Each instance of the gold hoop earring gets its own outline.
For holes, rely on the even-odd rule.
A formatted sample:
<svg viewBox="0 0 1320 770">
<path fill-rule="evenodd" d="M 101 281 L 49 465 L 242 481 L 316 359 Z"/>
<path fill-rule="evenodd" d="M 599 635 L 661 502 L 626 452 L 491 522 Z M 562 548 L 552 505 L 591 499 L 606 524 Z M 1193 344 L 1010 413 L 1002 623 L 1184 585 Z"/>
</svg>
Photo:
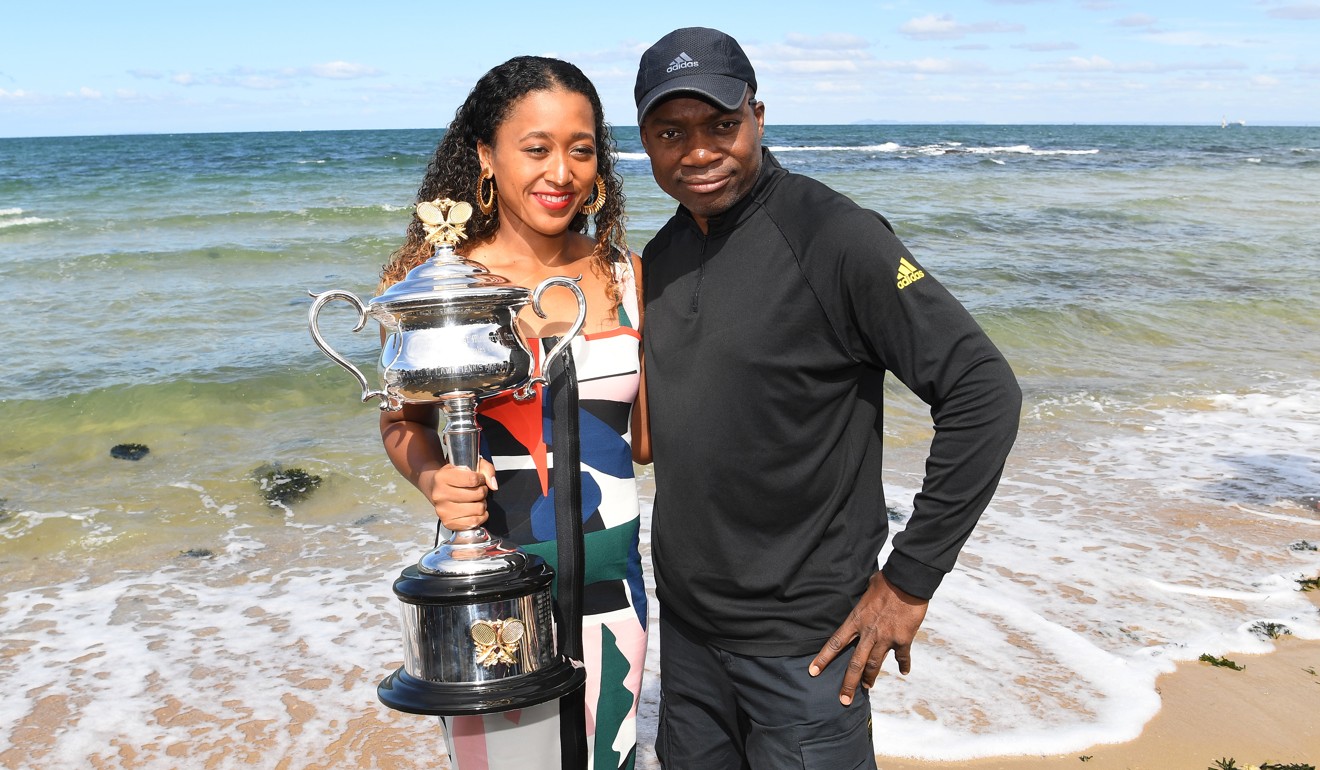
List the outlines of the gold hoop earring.
<svg viewBox="0 0 1320 770">
<path fill-rule="evenodd" d="M 477 184 L 477 202 L 481 212 L 485 215 L 490 215 L 496 209 L 496 189 L 493 174 L 487 170 L 483 170 Z M 489 195 L 487 196 L 483 190 L 484 184 L 488 180 L 490 181 L 489 188 Z"/>
<path fill-rule="evenodd" d="M 580 209 L 581 213 L 590 216 L 594 215 L 602 209 L 605 203 L 607 194 L 605 181 L 602 176 L 598 174 L 595 185 L 595 195 L 591 202 L 586 204 Z"/>
</svg>

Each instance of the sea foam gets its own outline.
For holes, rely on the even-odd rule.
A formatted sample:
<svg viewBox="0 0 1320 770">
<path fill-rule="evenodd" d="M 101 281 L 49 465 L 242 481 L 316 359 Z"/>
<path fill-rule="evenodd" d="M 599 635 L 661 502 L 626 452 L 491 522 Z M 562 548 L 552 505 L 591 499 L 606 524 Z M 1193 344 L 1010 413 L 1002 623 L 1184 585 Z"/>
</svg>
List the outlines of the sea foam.
<svg viewBox="0 0 1320 770">
<path fill-rule="evenodd" d="M 872 691 L 877 752 L 945 761 L 1001 754 L 1061 753 L 1134 738 L 1159 707 L 1155 678 L 1202 654 L 1259 653 L 1273 649 L 1256 624 L 1277 623 L 1299 638 L 1320 639 L 1320 615 L 1300 591 L 1297 580 L 1316 575 L 1320 561 L 1315 552 L 1288 548 L 1299 538 L 1320 539 L 1320 520 L 1290 499 L 1320 487 L 1320 464 L 1297 454 L 1297 447 L 1315 447 L 1320 436 L 1320 386 L 1312 383 L 1267 392 L 1229 394 L 1166 404 L 1108 403 L 1095 413 L 1122 416 L 1122 421 L 1091 436 L 1061 437 L 1054 451 L 1027 445 L 1010 464 L 995 500 L 933 601 L 914 653 L 913 671 L 906 679 L 884 674 Z M 888 489 L 894 500 L 910 499 L 916 485 Z"/>
</svg>

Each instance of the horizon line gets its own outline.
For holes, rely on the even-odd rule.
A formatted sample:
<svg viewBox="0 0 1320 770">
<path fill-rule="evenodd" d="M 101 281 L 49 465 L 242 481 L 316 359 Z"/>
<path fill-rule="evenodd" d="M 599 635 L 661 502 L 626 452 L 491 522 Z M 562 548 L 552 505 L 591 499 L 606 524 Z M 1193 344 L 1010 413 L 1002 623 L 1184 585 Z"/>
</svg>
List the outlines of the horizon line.
<svg viewBox="0 0 1320 770">
<path fill-rule="evenodd" d="M 1320 122 L 1263 121 L 1251 124 L 1229 121 L 1227 126 L 1213 122 L 1195 123 L 1150 121 L 1132 122 L 1000 122 L 965 120 L 943 121 L 911 121 L 862 119 L 845 123 L 792 123 L 766 124 L 766 130 L 776 127 L 860 127 L 915 126 L 1040 126 L 1131 127 L 1169 127 L 1200 128 L 1213 127 L 1238 129 L 1267 127 L 1272 128 L 1320 128 Z M 31 134 L 0 136 L 0 141 L 14 139 L 60 139 L 171 136 L 193 136 L 241 134 L 314 133 L 336 133 L 390 131 L 444 131 L 448 127 L 414 127 L 410 128 L 339 128 L 227 130 L 205 131 L 174 131 L 86 134 Z M 610 125 L 611 131 L 621 128 L 636 130 L 637 126 L 630 125 Z"/>
</svg>

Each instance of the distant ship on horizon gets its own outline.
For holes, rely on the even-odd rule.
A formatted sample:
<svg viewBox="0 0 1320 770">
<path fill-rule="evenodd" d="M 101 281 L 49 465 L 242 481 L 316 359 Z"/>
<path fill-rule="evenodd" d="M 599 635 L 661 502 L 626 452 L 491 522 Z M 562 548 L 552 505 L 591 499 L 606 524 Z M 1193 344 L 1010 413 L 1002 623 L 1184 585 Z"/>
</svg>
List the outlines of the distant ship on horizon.
<svg viewBox="0 0 1320 770">
<path fill-rule="evenodd" d="M 1224 119 L 1221 119 L 1221 128 L 1226 128 L 1231 125 L 1241 126 L 1246 127 L 1246 121 L 1241 119 L 1229 122 L 1225 117 Z"/>
</svg>

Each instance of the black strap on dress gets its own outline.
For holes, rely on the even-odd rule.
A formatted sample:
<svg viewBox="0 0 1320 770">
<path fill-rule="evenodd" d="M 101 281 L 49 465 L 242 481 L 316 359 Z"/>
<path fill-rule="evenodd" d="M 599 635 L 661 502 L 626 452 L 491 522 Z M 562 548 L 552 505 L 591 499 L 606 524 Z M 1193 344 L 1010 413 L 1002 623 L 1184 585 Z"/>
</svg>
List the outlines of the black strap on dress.
<svg viewBox="0 0 1320 770">
<path fill-rule="evenodd" d="M 552 473 L 556 522 L 557 553 L 556 588 L 559 620 L 557 637 L 559 653 L 580 665 L 584 657 L 582 636 L 584 568 L 578 398 L 578 386 L 570 348 L 566 348 L 554 363 L 549 376 L 553 419 L 552 446 L 554 463 Z M 585 724 L 585 687 L 580 687 L 560 699 L 560 734 L 562 767 L 566 770 L 586 770 L 588 755 Z M 545 341 L 553 346 L 555 339 Z"/>
</svg>

